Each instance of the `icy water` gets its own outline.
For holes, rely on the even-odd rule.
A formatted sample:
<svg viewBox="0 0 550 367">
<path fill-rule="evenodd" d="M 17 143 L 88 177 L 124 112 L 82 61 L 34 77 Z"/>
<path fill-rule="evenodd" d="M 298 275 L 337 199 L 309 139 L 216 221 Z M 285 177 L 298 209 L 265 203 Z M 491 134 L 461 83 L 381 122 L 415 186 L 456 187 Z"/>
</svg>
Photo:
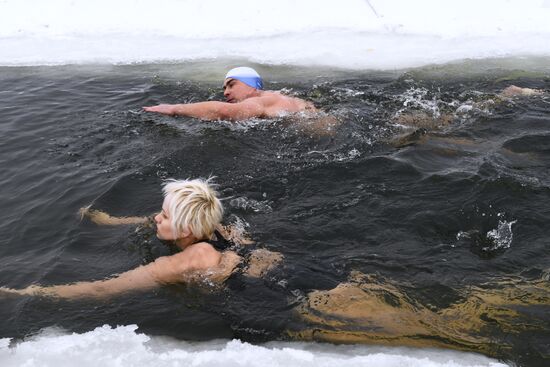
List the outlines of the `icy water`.
<svg viewBox="0 0 550 367">
<path fill-rule="evenodd" d="M 115 215 L 139 215 L 155 213 L 161 202 L 160 186 L 164 179 L 215 176 L 226 207 L 226 222 L 243 224 L 260 246 L 283 253 L 285 263 L 261 280 L 231 279 L 223 291 L 201 291 L 185 286 L 164 287 L 153 292 L 128 294 L 105 301 L 65 301 L 34 298 L 1 298 L 0 338 L 23 338 L 51 326 L 82 333 L 103 325 L 138 325 L 140 332 L 191 341 L 236 338 L 252 343 L 296 340 L 440 347 L 477 352 L 524 366 L 548 366 L 550 351 L 549 247 L 550 193 L 550 75 L 546 58 L 521 67 L 508 61 L 480 60 L 404 71 L 358 72 L 254 64 L 267 81 L 267 87 L 309 100 L 340 123 L 334 127 L 300 116 L 237 123 L 209 122 L 142 113 L 142 105 L 222 99 L 220 80 L 234 61 L 118 66 L 0 67 L 0 285 L 15 288 L 106 278 L 171 253 L 154 235 L 154 230 L 133 227 L 100 227 L 78 217 L 78 208 L 88 205 Z M 498 94 L 510 84 L 543 90 L 539 96 L 505 98 Z"/>
</svg>

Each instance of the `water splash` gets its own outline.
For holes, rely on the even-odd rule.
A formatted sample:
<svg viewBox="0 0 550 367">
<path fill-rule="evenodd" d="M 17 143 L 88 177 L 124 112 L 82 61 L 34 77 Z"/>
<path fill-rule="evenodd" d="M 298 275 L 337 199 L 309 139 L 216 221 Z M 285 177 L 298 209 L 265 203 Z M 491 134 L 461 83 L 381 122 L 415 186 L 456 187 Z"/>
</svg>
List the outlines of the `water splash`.
<svg viewBox="0 0 550 367">
<path fill-rule="evenodd" d="M 399 97 L 402 101 L 404 108 L 397 111 L 396 116 L 398 116 L 402 113 L 410 109 L 418 109 L 423 110 L 430 113 L 433 118 L 439 118 L 441 115 L 441 113 L 439 105 L 441 101 L 434 94 L 430 99 L 430 92 L 425 88 L 418 88 L 412 87 L 406 91 Z"/>
<path fill-rule="evenodd" d="M 269 213 L 273 211 L 268 201 L 259 201 L 245 197 L 236 197 L 229 202 L 230 206 L 236 209 L 240 209 L 246 211 Z"/>
<path fill-rule="evenodd" d="M 516 223 L 518 220 L 508 221 L 499 219 L 497 227 L 486 232 L 477 229 L 466 231 L 459 231 L 456 236 L 456 240 L 459 242 L 464 242 L 469 243 L 472 250 L 473 251 L 483 256 L 491 255 L 498 251 L 510 248 L 513 240 L 513 236 L 512 225 Z M 500 219 L 504 213 L 498 213 L 497 215 Z M 481 216 L 485 216 L 484 212 Z"/>
<path fill-rule="evenodd" d="M 504 221 L 500 221 L 497 228 L 487 232 L 486 236 L 494 245 L 482 248 L 482 250 L 487 251 L 492 251 L 500 249 L 505 249 L 510 247 L 513 239 L 512 225 L 518 221 L 516 220 L 508 222 Z"/>
</svg>

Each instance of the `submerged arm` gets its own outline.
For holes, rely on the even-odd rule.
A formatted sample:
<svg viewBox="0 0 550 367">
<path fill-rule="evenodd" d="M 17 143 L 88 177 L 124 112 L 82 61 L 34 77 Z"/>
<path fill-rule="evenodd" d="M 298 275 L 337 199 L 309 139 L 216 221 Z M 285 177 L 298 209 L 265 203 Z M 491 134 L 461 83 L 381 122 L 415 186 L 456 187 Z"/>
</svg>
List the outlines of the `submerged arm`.
<svg viewBox="0 0 550 367">
<path fill-rule="evenodd" d="M 205 120 L 242 120 L 257 117 L 261 117 L 265 115 L 265 109 L 263 105 L 256 100 L 252 99 L 237 103 L 232 103 L 213 101 L 185 104 L 164 104 L 148 107 L 143 107 L 144 111 L 159 113 L 167 115 L 173 115 L 193 117 Z"/>
<path fill-rule="evenodd" d="M 255 243 L 249 236 L 245 229 L 236 225 L 231 224 L 226 226 L 220 225 L 217 226 L 216 229 L 225 239 L 238 245 L 251 245 Z"/>
<path fill-rule="evenodd" d="M 91 207 L 84 207 L 79 210 L 79 213 L 82 218 L 86 217 L 96 224 L 101 225 L 114 225 L 137 224 L 144 224 L 149 221 L 149 217 L 138 217 L 134 216 L 128 217 L 115 217 L 108 214 L 102 211 L 89 209 Z"/>
<path fill-rule="evenodd" d="M 277 266 L 283 261 L 284 257 L 281 253 L 277 252 L 273 252 L 265 249 L 257 249 L 252 251 L 249 257 L 249 261 L 244 273 L 246 275 L 252 277 L 258 278 L 263 276 Z"/>
</svg>

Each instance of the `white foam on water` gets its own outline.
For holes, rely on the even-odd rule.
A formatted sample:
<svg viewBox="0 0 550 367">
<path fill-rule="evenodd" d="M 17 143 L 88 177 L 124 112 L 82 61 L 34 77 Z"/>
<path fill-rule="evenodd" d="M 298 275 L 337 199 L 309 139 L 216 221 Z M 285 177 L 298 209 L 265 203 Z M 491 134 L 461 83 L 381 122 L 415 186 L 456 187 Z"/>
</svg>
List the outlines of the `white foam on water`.
<svg viewBox="0 0 550 367">
<path fill-rule="evenodd" d="M 394 69 L 463 59 L 508 56 L 550 55 L 550 0 L 471 0 L 451 1 L 423 0 L 410 1 L 358 0 L 325 1 L 321 0 L 279 0 L 275 2 L 258 2 L 251 0 L 221 1 L 179 0 L 48 0 L 0 0 L 0 65 L 41 65 L 83 63 L 181 62 L 200 59 L 237 58 L 259 63 L 330 66 L 353 69 Z"/>
<path fill-rule="evenodd" d="M 76 366 L 82 367 L 111 366 L 193 366 L 197 367 L 208 366 L 256 366 L 274 367 L 309 366 L 319 367 L 334 366 L 435 367 L 504 367 L 508 365 L 477 354 L 434 349 L 418 349 L 397 347 L 355 346 L 338 346 L 326 344 L 308 343 L 273 342 L 262 345 L 254 345 L 236 340 L 220 340 L 208 342 L 186 342 L 164 337 L 154 337 L 136 332 L 137 325 L 112 327 L 107 326 L 99 327 L 92 331 L 80 334 L 68 333 L 55 329 L 43 330 L 40 334 L 17 343 L 9 348 L 9 339 L 0 339 L 0 362 L 3 367 L 27 366 L 53 367 Z"/>
<path fill-rule="evenodd" d="M 482 249 L 485 251 L 491 251 L 499 249 L 506 249 L 510 247 L 513 239 L 512 225 L 518 221 L 516 220 L 508 222 L 504 220 L 500 221 L 499 219 L 498 227 L 494 229 L 487 232 L 486 237 L 493 242 L 492 246 L 486 247 Z"/>
<path fill-rule="evenodd" d="M 257 213 L 260 212 L 264 213 L 268 213 L 272 212 L 272 208 L 269 204 L 269 201 L 259 201 L 245 197 L 237 197 L 231 199 L 229 203 L 232 208 L 248 211 L 252 211 Z"/>
</svg>

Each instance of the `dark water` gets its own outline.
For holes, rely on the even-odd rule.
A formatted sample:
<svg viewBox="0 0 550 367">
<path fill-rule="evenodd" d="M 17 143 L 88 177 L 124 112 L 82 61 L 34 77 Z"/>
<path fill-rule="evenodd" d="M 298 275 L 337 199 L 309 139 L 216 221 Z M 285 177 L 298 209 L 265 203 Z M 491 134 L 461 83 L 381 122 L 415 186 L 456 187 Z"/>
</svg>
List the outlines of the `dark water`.
<svg viewBox="0 0 550 367">
<path fill-rule="evenodd" d="M 60 301 L 34 298 L 0 299 L 1 337 L 22 337 L 53 325 L 80 332 L 105 324 L 138 324 L 142 332 L 196 340 L 237 337 L 252 342 L 289 338 L 288 330 L 314 328 L 293 311 L 314 290 L 329 290 L 346 281 L 354 271 L 374 275 L 398 287 L 408 298 L 437 311 L 461 302 L 464 289 L 513 278 L 524 284 L 548 279 L 550 252 L 550 72 L 480 65 L 471 73 L 472 63 L 402 72 L 350 72 L 259 66 L 270 81 L 267 85 L 313 101 L 320 109 L 338 118 L 342 124 L 329 131 L 310 120 L 292 118 L 231 124 L 145 114 L 139 108 L 158 103 L 188 102 L 221 98 L 216 68 L 199 64 L 96 67 L 0 68 L 0 285 L 19 289 L 34 283 L 46 285 L 105 278 L 169 253 L 150 230 L 131 227 L 100 227 L 79 218 L 76 211 L 87 204 L 115 215 L 147 215 L 159 209 L 163 179 L 216 176 L 226 209 L 226 222 L 244 222 L 253 238 L 264 247 L 285 254 L 285 264 L 264 279 L 231 281 L 224 292 L 203 293 L 181 286 L 164 287 L 154 292 L 126 295 L 106 301 Z M 494 347 L 479 350 L 492 356 L 527 366 L 547 366 L 550 354 L 550 309 L 547 296 L 532 296 L 541 302 L 513 307 L 518 314 L 503 327 L 496 321 L 478 332 Z M 540 89 L 547 93 L 530 97 L 501 98 L 497 95 L 509 84 Z"/>
</svg>

